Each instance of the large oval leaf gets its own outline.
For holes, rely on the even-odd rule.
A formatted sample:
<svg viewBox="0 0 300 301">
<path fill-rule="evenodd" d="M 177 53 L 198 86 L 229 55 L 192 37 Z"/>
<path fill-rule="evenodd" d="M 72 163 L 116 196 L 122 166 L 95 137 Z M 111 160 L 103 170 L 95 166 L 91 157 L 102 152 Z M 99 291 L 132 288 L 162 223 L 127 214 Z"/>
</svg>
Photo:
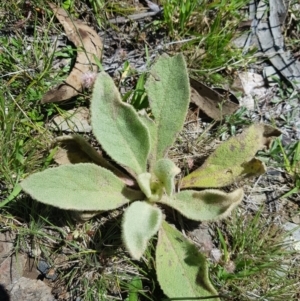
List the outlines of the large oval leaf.
<svg viewBox="0 0 300 301">
<path fill-rule="evenodd" d="M 230 184 L 242 178 L 259 175 L 265 172 L 265 167 L 263 163 L 254 157 L 257 152 L 269 146 L 272 139 L 279 136 L 282 133 L 274 127 L 264 124 L 254 124 L 247 129 L 241 134 L 231 138 L 219 146 L 211 156 L 206 160 L 202 166 L 181 180 L 180 188 L 195 187 L 222 187 Z"/>
<path fill-rule="evenodd" d="M 182 55 L 180 54 L 173 57 L 169 57 L 166 55 L 161 56 L 152 67 L 145 86 L 154 118 L 154 120 L 156 131 L 152 129 L 150 133 L 155 135 L 155 137 L 151 137 L 151 142 L 153 142 L 151 146 L 150 165 L 152 166 L 158 160 L 163 158 L 170 147 L 176 139 L 176 135 L 182 128 L 187 111 L 190 97 L 189 81 L 186 64 Z"/>
<path fill-rule="evenodd" d="M 91 122 L 94 134 L 98 141 L 113 160 L 127 168 L 129 172 L 135 175 L 146 172 L 147 160 L 150 149 L 150 141 L 149 132 L 146 126 L 141 121 L 137 113 L 132 106 L 123 102 L 117 89 L 113 81 L 109 75 L 102 71 L 98 76 L 95 82 L 91 104 Z"/>
<path fill-rule="evenodd" d="M 143 198 L 143 194 L 139 191 L 137 191 L 127 188 L 123 182 L 111 172 L 94 164 L 86 163 L 71 165 L 66 165 L 50 169 L 31 175 L 21 182 L 21 186 L 24 191 L 40 202 L 63 209 L 69 209 L 81 211 L 101 211 L 115 209 L 133 200 L 139 199 Z"/>
<path fill-rule="evenodd" d="M 226 193 L 222 191 L 214 189 L 209 189 L 201 191 L 189 190 L 185 190 L 178 193 L 171 197 L 165 196 L 156 202 L 162 203 L 171 207 L 177 210 L 183 215 L 188 218 L 197 221 L 209 221 L 218 220 L 225 217 L 242 201 L 244 193 L 243 194 L 243 189 L 238 189 L 230 193 Z"/>
<path fill-rule="evenodd" d="M 210 297 L 210 300 L 215 301 L 219 301 L 218 297 L 212 298 L 218 294 L 210 282 L 208 275 L 208 269 L 205 257 L 198 251 L 196 246 L 187 240 L 182 234 L 167 223 L 163 222 L 159 233 L 156 251 L 156 263 L 157 277 L 161 287 L 165 294 L 170 298 L 185 300 L 196 300 L 196 298 Z"/>
<path fill-rule="evenodd" d="M 126 247 L 133 259 L 139 260 L 143 254 L 147 247 L 147 244 L 151 237 L 156 234 L 160 227 L 162 220 L 162 213 L 160 209 L 149 204 L 145 202 L 136 201 L 129 206 L 125 213 L 123 217 L 122 232 L 123 236 L 123 240 Z"/>
</svg>

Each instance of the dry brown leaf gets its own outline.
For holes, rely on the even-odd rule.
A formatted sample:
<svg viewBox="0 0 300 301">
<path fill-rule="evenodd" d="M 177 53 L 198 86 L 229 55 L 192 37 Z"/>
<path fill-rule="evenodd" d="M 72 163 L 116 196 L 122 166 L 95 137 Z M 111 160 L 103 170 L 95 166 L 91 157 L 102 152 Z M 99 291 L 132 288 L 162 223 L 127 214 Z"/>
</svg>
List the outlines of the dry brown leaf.
<svg viewBox="0 0 300 301">
<path fill-rule="evenodd" d="M 94 73 L 98 72 L 98 67 L 95 60 L 95 57 L 100 59 L 101 57 L 103 46 L 102 42 L 96 31 L 91 28 L 79 20 L 71 20 L 65 10 L 57 7 L 53 4 L 49 3 L 56 17 L 62 25 L 69 40 L 74 44 L 77 49 L 77 56 L 75 64 L 71 72 L 65 81 L 57 87 L 47 92 L 42 98 L 41 103 L 60 102 L 67 100 L 81 93 L 83 89 L 83 78 L 85 74 Z"/>
<path fill-rule="evenodd" d="M 90 163 L 94 161 L 83 151 L 79 148 L 77 143 L 74 141 L 69 140 L 71 141 L 66 141 L 60 145 L 54 157 L 54 161 L 60 165 L 70 164 L 85 163 L 89 162 Z"/>
<path fill-rule="evenodd" d="M 228 92 L 228 95 L 223 96 L 220 89 L 218 89 L 218 92 L 210 88 L 205 85 L 194 79 L 190 78 L 191 92 L 191 102 L 195 103 L 206 115 L 215 120 L 221 120 L 225 115 L 229 115 L 234 113 L 239 107 L 238 101 L 232 93 Z"/>
</svg>

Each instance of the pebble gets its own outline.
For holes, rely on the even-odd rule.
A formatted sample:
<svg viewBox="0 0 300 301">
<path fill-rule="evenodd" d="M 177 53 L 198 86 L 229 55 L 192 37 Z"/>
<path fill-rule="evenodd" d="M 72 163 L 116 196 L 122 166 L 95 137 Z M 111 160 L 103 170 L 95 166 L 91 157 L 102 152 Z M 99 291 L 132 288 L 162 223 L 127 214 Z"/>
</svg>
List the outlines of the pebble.
<svg viewBox="0 0 300 301">
<path fill-rule="evenodd" d="M 45 278 L 53 281 L 57 279 L 58 275 L 56 274 L 54 269 L 51 268 L 49 264 L 45 261 L 44 260 L 40 260 L 38 263 L 37 268 L 45 277 Z"/>
<path fill-rule="evenodd" d="M 288 238 L 287 236 L 286 242 L 291 243 L 291 247 L 289 248 L 292 248 L 297 251 L 300 252 L 300 232 L 299 225 L 289 222 L 287 222 L 282 226 L 284 230 L 290 234 Z"/>
<path fill-rule="evenodd" d="M 28 301 L 54 301 L 55 299 L 51 292 L 51 288 L 49 287 L 43 282 L 39 280 L 35 280 L 23 277 L 21 277 L 18 281 L 13 287 L 10 293 L 10 301 L 21 301 L 19 300 Z"/>
<path fill-rule="evenodd" d="M 60 131 L 71 132 L 71 133 L 75 132 L 86 133 L 91 132 L 92 129 L 90 124 L 89 123 L 89 110 L 84 107 L 80 107 L 75 109 L 69 110 L 65 113 L 65 116 L 56 116 L 52 121 L 49 126 L 54 130 Z"/>
</svg>

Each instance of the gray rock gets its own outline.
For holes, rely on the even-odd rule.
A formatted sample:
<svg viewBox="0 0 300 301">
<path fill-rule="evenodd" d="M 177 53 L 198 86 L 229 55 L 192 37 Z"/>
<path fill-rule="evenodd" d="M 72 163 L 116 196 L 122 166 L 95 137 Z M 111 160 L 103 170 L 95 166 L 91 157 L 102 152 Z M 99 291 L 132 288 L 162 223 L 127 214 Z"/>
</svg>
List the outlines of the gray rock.
<svg viewBox="0 0 300 301">
<path fill-rule="evenodd" d="M 54 301 L 55 299 L 51 292 L 51 288 L 49 287 L 43 282 L 39 280 L 33 280 L 28 278 L 22 277 L 21 277 L 18 282 L 14 285 L 10 293 L 11 297 L 11 301 L 21 301 L 19 300 L 26 301 Z"/>
<path fill-rule="evenodd" d="M 37 268 L 42 274 L 47 274 L 48 270 L 49 272 L 50 266 L 46 261 L 42 260 L 41 259 L 38 263 Z"/>
<path fill-rule="evenodd" d="M 10 290 L 13 285 L 19 280 L 23 274 L 23 271 L 26 263 L 27 257 L 27 256 L 23 254 L 19 254 L 16 256 L 10 256 L 8 257 L 1 263 L 0 268 L 0 283 L 8 290 Z"/>
<path fill-rule="evenodd" d="M 65 113 L 65 116 L 57 116 L 54 118 L 50 124 L 50 128 L 54 129 L 52 130 L 64 131 L 73 133 L 74 132 L 91 132 L 91 126 L 89 123 L 89 111 L 87 108 L 83 107 L 78 107 L 78 108 L 70 110 Z"/>
<path fill-rule="evenodd" d="M 0 266 L 4 260 L 9 256 L 13 248 L 14 238 L 15 240 L 15 235 L 9 232 L 3 232 L 5 233 L 0 233 Z"/>
<path fill-rule="evenodd" d="M 210 254 L 214 247 L 214 245 L 212 239 L 212 235 L 211 230 L 205 223 L 201 223 L 197 229 L 195 229 L 189 233 L 190 235 L 197 244 L 201 246 L 200 249 L 202 252 L 208 255 Z"/>
<path fill-rule="evenodd" d="M 289 236 L 284 240 L 289 244 L 289 249 L 292 249 L 296 251 L 300 252 L 300 229 L 299 225 L 289 222 L 287 222 L 282 226 L 285 231 L 288 232 Z"/>
<path fill-rule="evenodd" d="M 47 262 L 43 260 L 40 260 L 38 263 L 37 269 L 47 278 L 45 279 L 54 280 L 52 281 L 56 280 L 58 275 L 55 272 Z"/>
</svg>

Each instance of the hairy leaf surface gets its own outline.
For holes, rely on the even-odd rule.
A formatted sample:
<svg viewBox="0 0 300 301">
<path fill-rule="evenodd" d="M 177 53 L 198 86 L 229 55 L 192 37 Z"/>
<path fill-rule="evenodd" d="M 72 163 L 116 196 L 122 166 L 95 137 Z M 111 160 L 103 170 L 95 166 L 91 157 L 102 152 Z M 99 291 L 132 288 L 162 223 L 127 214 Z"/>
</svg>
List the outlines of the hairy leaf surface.
<svg viewBox="0 0 300 301">
<path fill-rule="evenodd" d="M 71 135 L 73 136 L 68 135 L 56 137 L 55 141 L 61 145 L 56 153 L 54 157 L 55 162 L 60 165 L 67 164 L 71 164 L 93 162 L 111 171 L 121 179 L 126 185 L 130 186 L 134 186 L 135 184 L 134 180 L 130 176 L 119 169 L 114 165 L 107 160 L 88 142 L 81 136 L 77 134 Z"/>
<path fill-rule="evenodd" d="M 158 280 L 163 291 L 170 298 L 182 298 L 182 300 L 194 300 L 196 298 L 216 296 L 217 294 L 208 277 L 208 269 L 205 257 L 198 251 L 196 246 L 189 241 L 177 230 L 167 223 L 163 222 L 159 233 L 156 251 L 156 267 Z M 208 299 L 214 301 L 219 301 L 219 297 Z"/>
<path fill-rule="evenodd" d="M 160 209 L 149 204 L 145 202 L 136 201 L 129 206 L 125 212 L 123 219 L 122 229 L 123 231 L 123 240 L 129 252 L 133 259 L 139 260 L 143 254 L 147 247 L 147 244 L 151 237 L 156 234 L 160 227 L 162 220 L 162 213 Z"/>
<path fill-rule="evenodd" d="M 258 151 L 268 147 L 272 139 L 279 136 L 281 132 L 275 128 L 265 124 L 255 124 L 251 126 L 241 134 L 231 138 L 227 141 L 221 144 L 210 157 L 206 160 L 202 166 L 184 178 L 180 184 L 181 188 L 194 187 L 222 187 L 230 184 L 242 178 L 260 175 L 265 172 L 265 168 L 264 163 L 254 157 L 257 152 Z"/>
<path fill-rule="evenodd" d="M 144 193 L 147 198 L 150 198 L 152 194 L 151 187 L 151 174 L 149 173 L 142 173 L 144 174 L 139 174 L 136 179 L 137 179 L 138 184 L 140 188 Z"/>
<path fill-rule="evenodd" d="M 95 82 L 91 104 L 91 122 L 94 134 L 98 141 L 113 160 L 127 168 L 129 172 L 135 175 L 146 172 L 147 160 L 150 149 L 150 138 L 148 129 L 140 119 L 137 113 L 132 106 L 122 102 L 120 95 L 113 81 L 109 75 L 102 71 L 98 76 Z"/>
<path fill-rule="evenodd" d="M 94 164 L 86 163 L 72 165 L 64 165 L 59 167 L 53 168 L 31 175 L 21 182 L 22 189 L 36 200 L 46 204 L 51 205 L 63 209 L 69 209 L 81 211 L 111 210 L 119 207 L 133 200 L 144 198 L 141 192 L 130 189 L 116 176 L 111 172 Z"/>
<path fill-rule="evenodd" d="M 180 192 L 170 197 L 165 196 L 157 202 L 159 202 L 169 206 L 177 210 L 183 215 L 188 218 L 197 221 L 209 221 L 218 220 L 225 217 L 242 201 L 244 193 L 242 189 L 238 189 L 230 193 L 226 193 L 222 191 L 214 189 L 208 189 L 203 191 L 185 190 Z"/>
<path fill-rule="evenodd" d="M 167 195 L 171 195 L 175 190 L 175 186 L 174 181 L 175 177 L 179 172 L 180 174 L 180 170 L 174 163 L 174 162 L 169 159 L 159 159 L 161 160 L 157 161 L 154 167 L 154 172 L 157 177 L 163 185 L 166 191 Z"/>
<path fill-rule="evenodd" d="M 154 120 L 156 131 L 153 130 L 149 131 L 157 136 L 151 137 L 151 141 L 153 141 L 153 145 L 151 146 L 150 161 L 151 167 L 158 160 L 163 158 L 168 150 L 175 140 L 177 134 L 182 128 L 187 111 L 190 98 L 189 80 L 185 61 L 181 53 L 173 57 L 169 57 L 166 55 L 161 56 L 152 67 L 145 86 L 154 118 Z"/>
</svg>

